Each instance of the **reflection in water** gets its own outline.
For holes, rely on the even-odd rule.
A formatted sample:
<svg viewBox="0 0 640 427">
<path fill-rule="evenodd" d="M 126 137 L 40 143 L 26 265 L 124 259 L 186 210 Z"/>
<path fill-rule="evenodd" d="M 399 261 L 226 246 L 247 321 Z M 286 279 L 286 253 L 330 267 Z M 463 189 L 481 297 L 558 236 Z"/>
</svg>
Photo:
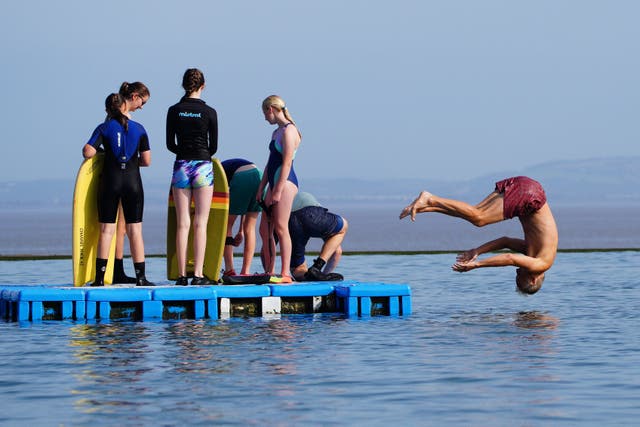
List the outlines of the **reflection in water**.
<svg viewBox="0 0 640 427">
<path fill-rule="evenodd" d="M 523 369 L 518 370 L 514 369 L 513 376 L 514 381 L 520 381 L 531 384 L 551 384 L 563 380 L 557 374 L 550 362 L 557 353 L 555 332 L 560 323 L 559 319 L 546 313 L 536 311 L 518 312 L 513 321 L 513 325 L 521 330 L 528 332 L 523 338 L 514 343 L 519 353 L 514 362 L 523 364 Z M 532 388 L 525 399 L 531 406 L 539 406 L 547 404 L 553 405 L 562 401 L 562 396 L 555 394 L 551 390 Z M 549 415 L 554 414 L 550 411 Z"/>
<path fill-rule="evenodd" d="M 91 324 L 93 325 L 82 324 L 74 325 L 71 329 L 71 338 L 70 345 L 77 348 L 74 356 L 83 361 L 94 361 L 97 359 L 103 359 L 105 354 L 117 356 L 112 359 L 117 363 L 121 362 L 126 363 L 128 358 L 119 357 L 122 352 L 129 353 L 144 353 L 146 346 L 143 340 L 149 336 L 143 323 L 126 322 L 107 322 L 109 323 Z"/>
<path fill-rule="evenodd" d="M 556 354 L 557 350 L 554 345 L 555 331 L 560 323 L 558 319 L 548 314 L 537 311 L 529 311 L 525 312 L 520 312 L 516 314 L 512 324 L 519 329 L 528 332 L 526 335 L 521 335 L 521 339 L 517 341 L 520 349 L 529 355 Z"/>
<path fill-rule="evenodd" d="M 340 319 L 323 318 L 320 325 L 311 317 L 289 316 L 275 319 L 230 319 L 226 321 L 207 321 L 185 320 L 174 322 L 114 322 L 72 326 L 70 344 L 76 364 L 75 407 L 79 413 L 109 415 L 125 411 L 143 422 L 147 414 L 166 409 L 175 414 L 190 413 L 198 419 L 230 418 L 231 402 L 255 394 L 256 384 L 269 384 L 269 395 L 279 400 L 281 407 L 293 407 L 305 400 L 304 387 L 300 387 L 300 378 L 306 375 L 310 358 L 314 360 L 323 349 L 312 335 L 320 329 L 323 345 L 336 343 L 326 337 L 334 332 L 329 325 Z M 433 323 L 427 327 L 431 337 L 429 346 L 421 357 L 427 361 L 430 349 L 466 348 L 469 354 L 466 359 L 475 363 L 457 365 L 454 376 L 450 369 L 439 368 L 443 362 L 440 351 L 432 352 L 429 363 L 435 376 L 425 383 L 455 391 L 463 385 L 476 384 L 479 389 L 486 387 L 485 376 L 488 371 L 496 378 L 519 384 L 545 384 L 558 382 L 557 373 L 548 362 L 556 352 L 556 336 L 560 320 L 540 310 L 513 313 L 458 313 L 444 323 Z M 530 387 L 528 394 L 521 397 L 530 404 L 554 401 L 559 396 Z M 168 395 L 176 396 L 169 408 L 159 408 L 157 398 Z M 384 356 L 390 337 L 380 340 L 384 345 L 378 349 L 377 357 Z M 384 318 L 378 322 L 370 321 L 366 328 L 387 326 Z M 225 402 L 225 409 L 210 402 Z M 329 380 L 332 390 L 338 377 Z M 346 322 L 345 328 L 362 322 Z M 357 351 L 349 357 L 360 358 Z"/>
<path fill-rule="evenodd" d="M 517 327 L 525 329 L 542 329 L 553 330 L 557 328 L 559 324 L 559 320 L 553 316 L 537 311 L 530 311 L 526 312 L 518 312 L 513 323 Z"/>
<path fill-rule="evenodd" d="M 168 324 L 163 339 L 166 351 L 165 358 L 166 363 L 179 373 L 196 373 L 203 374 L 212 373 L 221 374 L 233 371 L 236 359 L 228 356 L 228 342 L 236 338 L 239 332 L 223 323 L 206 323 L 202 321 L 181 321 Z"/>
<path fill-rule="evenodd" d="M 77 407 L 83 412 L 91 413 L 96 412 L 112 412 L 117 410 L 108 408 L 130 405 L 140 405 L 141 401 L 135 401 L 121 397 L 132 393 L 141 395 L 147 391 L 147 387 L 136 385 L 142 380 L 142 376 L 153 368 L 145 364 L 145 358 L 149 350 L 145 339 L 150 335 L 143 323 L 119 322 L 84 325 L 74 325 L 70 331 L 71 335 L 70 346 L 75 348 L 73 355 L 82 368 L 75 376 L 82 386 L 72 393 L 82 396 L 76 401 Z"/>
<path fill-rule="evenodd" d="M 299 364 L 312 349 L 305 342 L 315 319 L 307 316 L 303 318 L 251 319 L 231 319 L 227 321 L 205 321 L 185 320 L 174 322 L 149 323 L 139 322 L 115 322 L 75 325 L 71 328 L 70 346 L 73 350 L 74 361 L 79 368 L 75 373 L 77 384 L 72 393 L 76 396 L 75 405 L 79 412 L 87 414 L 112 414 L 124 406 L 136 407 L 131 413 L 142 413 L 154 408 L 157 394 L 168 393 L 184 396 L 183 404 L 188 405 L 189 411 L 204 412 L 210 411 L 208 403 L 211 397 L 223 395 L 231 390 L 247 392 L 255 387 L 255 378 L 274 377 L 271 393 L 280 396 L 296 396 L 296 389 L 292 384 L 300 372 Z"/>
<path fill-rule="evenodd" d="M 464 313 L 453 316 L 446 332 L 456 338 L 450 342 L 453 348 L 466 348 L 471 350 L 465 360 L 474 362 L 459 369 L 453 377 L 448 373 L 439 379 L 439 386 L 446 387 L 453 383 L 481 381 L 488 377 L 500 383 L 515 387 L 526 385 L 528 393 L 510 396 L 512 400 L 520 402 L 525 408 L 536 407 L 539 413 L 541 405 L 548 404 L 552 405 L 563 399 L 551 388 L 534 386 L 534 384 L 553 384 L 564 379 L 555 368 L 554 362 L 559 352 L 559 340 L 557 331 L 560 326 L 559 319 L 545 312 L 532 310 L 513 313 Z"/>
<path fill-rule="evenodd" d="M 301 349 L 297 344 L 301 335 L 299 325 L 294 322 L 287 319 L 283 319 L 266 324 L 266 330 L 271 338 L 282 346 L 281 351 L 274 354 L 268 364 L 269 368 L 277 375 L 294 375 L 298 373 L 297 364 L 298 354 Z M 290 392 L 280 389 L 279 393 L 283 394 L 287 394 Z"/>
<path fill-rule="evenodd" d="M 556 331 L 560 324 L 559 319 L 547 313 L 539 311 L 526 311 L 513 314 L 490 314 L 466 313 L 452 317 L 452 327 L 473 342 L 479 337 L 483 337 L 482 343 L 487 346 L 487 350 L 491 353 L 499 352 L 506 359 L 516 363 L 531 361 L 528 368 L 539 368 L 544 367 L 544 359 L 539 356 L 557 354 L 555 346 Z"/>
</svg>

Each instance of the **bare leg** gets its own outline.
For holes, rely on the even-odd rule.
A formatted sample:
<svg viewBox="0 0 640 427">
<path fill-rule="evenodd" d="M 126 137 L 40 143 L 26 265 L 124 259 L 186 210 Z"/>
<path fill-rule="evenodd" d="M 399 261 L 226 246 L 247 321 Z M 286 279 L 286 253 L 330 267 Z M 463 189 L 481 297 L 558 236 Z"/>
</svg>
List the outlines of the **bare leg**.
<svg viewBox="0 0 640 427">
<path fill-rule="evenodd" d="M 319 255 L 322 259 L 328 262 L 323 270 L 326 274 L 332 271 L 340 260 L 342 251 L 341 245 L 348 229 L 348 222 L 343 218 L 344 225 L 340 231 L 329 238 L 324 242 Z"/>
<path fill-rule="evenodd" d="M 98 242 L 97 253 L 95 264 L 96 269 L 94 281 L 88 285 L 90 286 L 104 286 L 104 278 L 111 244 L 116 228 L 116 223 L 100 223 L 100 233 Z"/>
<path fill-rule="evenodd" d="M 244 216 L 244 220 L 242 224 L 245 240 L 243 254 L 243 262 L 241 274 L 250 274 L 251 264 L 255 253 L 256 239 L 256 233 L 255 229 L 258 216 L 258 212 L 247 212 Z"/>
<path fill-rule="evenodd" d="M 477 205 L 473 206 L 465 202 L 439 197 L 425 191 L 423 191 L 411 204 L 404 208 L 400 215 L 400 219 L 410 215 L 412 221 L 415 221 L 415 217 L 417 213 L 430 212 L 436 212 L 464 219 L 479 227 L 504 220 L 503 209 L 503 195 L 497 192 L 493 192 Z"/>
<path fill-rule="evenodd" d="M 108 259 L 109 254 L 112 240 L 114 234 L 116 230 L 116 223 L 100 223 L 100 234 L 98 244 L 97 258 Z"/>
<path fill-rule="evenodd" d="M 186 277 L 186 267 L 187 249 L 189 232 L 191 219 L 190 218 L 191 189 L 182 189 L 173 187 L 172 190 L 176 211 L 177 220 L 176 221 L 176 253 L 178 266 L 179 276 Z"/>
<path fill-rule="evenodd" d="M 116 240 L 115 259 L 122 259 L 124 256 L 124 240 L 126 233 L 126 227 L 123 210 L 121 203 L 119 203 L 118 210 L 118 219 L 116 229 Z"/>
<path fill-rule="evenodd" d="M 234 270 L 233 261 L 233 246 L 225 243 L 224 250 L 224 257 L 225 271 L 229 271 Z M 229 214 L 228 218 L 227 229 L 226 237 L 229 238 L 233 237 L 233 227 L 238 216 Z"/>
<path fill-rule="evenodd" d="M 262 212 L 259 230 L 262 242 L 261 253 L 261 258 L 264 271 L 268 274 L 273 274 L 275 266 L 275 244 L 272 231 L 271 220 L 265 211 Z"/>
<path fill-rule="evenodd" d="M 127 235 L 129 236 L 130 245 L 130 249 L 132 256 L 133 262 L 136 263 L 144 262 L 145 260 L 144 246 L 142 232 L 142 224 L 140 221 L 139 223 L 126 224 L 127 231 Z"/>
<path fill-rule="evenodd" d="M 338 246 L 332 256 L 328 259 L 326 264 L 323 270 L 323 273 L 327 274 L 333 272 L 338 264 L 341 258 L 342 252 L 342 247 Z"/>
<path fill-rule="evenodd" d="M 296 186 L 291 182 L 287 181 L 280 200 L 277 204 L 273 205 L 272 212 L 272 220 L 274 224 L 275 233 L 278 237 L 279 241 L 281 261 L 281 276 L 291 276 L 289 271 L 292 248 L 291 238 L 289 234 L 288 225 L 293 200 L 298 190 Z"/>
<path fill-rule="evenodd" d="M 204 277 L 203 272 L 203 268 L 207 239 L 207 227 L 213 192 L 213 185 L 199 188 L 193 190 L 193 195 L 195 203 L 195 211 L 193 223 L 194 229 L 194 276 L 199 277 Z"/>
<path fill-rule="evenodd" d="M 118 212 L 116 228 L 115 263 L 114 261 L 113 279 L 114 283 L 135 283 L 137 279 L 127 276 L 124 270 L 123 260 L 124 256 L 124 242 L 126 234 L 126 224 L 122 204 L 119 202 L 118 208 Z"/>
<path fill-rule="evenodd" d="M 142 229 L 142 222 L 137 223 L 127 224 L 127 234 L 129 237 L 130 245 L 136 276 L 136 286 L 155 286 L 155 284 L 150 282 L 146 279 L 145 268 L 145 256 Z"/>
</svg>

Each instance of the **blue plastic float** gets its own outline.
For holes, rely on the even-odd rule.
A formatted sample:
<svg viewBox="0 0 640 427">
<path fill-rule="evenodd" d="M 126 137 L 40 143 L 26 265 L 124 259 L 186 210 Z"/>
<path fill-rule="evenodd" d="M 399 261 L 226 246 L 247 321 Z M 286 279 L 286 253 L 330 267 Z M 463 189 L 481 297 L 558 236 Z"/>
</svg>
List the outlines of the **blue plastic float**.
<svg viewBox="0 0 640 427">
<path fill-rule="evenodd" d="M 192 287 L 160 286 L 147 288 L 121 285 L 96 288 L 59 285 L 0 285 L 0 319 L 10 321 L 135 319 L 219 319 L 229 317 L 321 313 L 341 313 L 348 316 L 368 317 L 377 315 L 396 316 L 407 316 L 411 314 L 411 288 L 405 284 L 394 284 L 345 281 L 341 282 L 307 282 L 282 285 L 277 284 Z"/>
</svg>

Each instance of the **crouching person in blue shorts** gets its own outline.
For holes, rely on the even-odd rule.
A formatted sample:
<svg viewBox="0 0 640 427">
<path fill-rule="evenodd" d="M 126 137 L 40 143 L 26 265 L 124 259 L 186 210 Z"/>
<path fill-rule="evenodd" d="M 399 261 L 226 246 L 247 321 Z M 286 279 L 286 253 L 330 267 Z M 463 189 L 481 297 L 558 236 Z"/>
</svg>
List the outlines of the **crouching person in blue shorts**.
<svg viewBox="0 0 640 427">
<path fill-rule="evenodd" d="M 312 194 L 304 192 L 298 192 L 293 201 L 292 210 L 288 224 L 290 234 L 292 242 L 291 271 L 296 281 L 338 281 L 343 280 L 343 276 L 333 272 L 342 255 L 342 242 L 347 232 L 348 226 L 346 219 L 329 211 L 320 205 Z M 305 259 L 305 247 L 311 237 L 323 239 L 324 242 L 319 255 L 314 261 L 312 266 L 308 268 Z"/>
</svg>

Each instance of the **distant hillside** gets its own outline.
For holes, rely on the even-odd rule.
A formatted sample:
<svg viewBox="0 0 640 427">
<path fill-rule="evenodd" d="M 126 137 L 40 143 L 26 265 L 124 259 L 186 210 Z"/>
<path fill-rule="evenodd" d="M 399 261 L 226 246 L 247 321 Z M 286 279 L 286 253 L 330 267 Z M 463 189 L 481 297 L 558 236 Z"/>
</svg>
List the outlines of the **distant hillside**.
<svg viewBox="0 0 640 427">
<path fill-rule="evenodd" d="M 494 182 L 505 177 L 517 175 L 527 175 L 538 180 L 544 185 L 549 199 L 555 204 L 631 204 L 640 203 L 640 157 L 604 158 L 582 160 L 550 162 L 519 170 L 504 171 L 479 177 L 472 180 L 457 181 L 455 177 L 429 178 L 426 170 L 424 180 L 400 178 L 386 181 L 365 179 L 305 179 L 301 176 L 301 189 L 314 193 L 323 202 L 334 201 L 341 204 L 358 203 L 404 202 L 415 196 L 419 190 L 426 189 L 436 194 L 471 201 L 477 201 L 491 190 Z M 0 183 L 0 209 L 29 209 L 52 208 L 69 209 L 73 200 L 73 180 L 49 180 L 45 181 L 25 181 Z M 161 182 L 145 180 L 146 203 L 148 207 L 165 205 L 169 188 L 167 181 Z"/>
<path fill-rule="evenodd" d="M 518 170 L 502 171 L 469 180 L 458 181 L 453 178 L 445 177 L 438 179 L 429 178 L 425 172 L 425 180 L 407 179 L 399 179 L 387 181 L 327 179 L 329 180 L 302 180 L 302 186 L 323 200 L 333 199 L 346 201 L 383 200 L 387 199 L 406 200 L 416 196 L 419 190 L 425 190 L 448 197 L 471 201 L 478 201 L 492 190 L 493 183 L 509 176 L 524 175 L 529 176 L 541 182 L 545 188 L 548 198 L 556 204 L 583 204 L 588 203 L 599 204 L 616 203 L 614 204 L 640 203 L 640 156 L 626 158 L 604 158 L 570 161 L 549 162 Z"/>
</svg>

